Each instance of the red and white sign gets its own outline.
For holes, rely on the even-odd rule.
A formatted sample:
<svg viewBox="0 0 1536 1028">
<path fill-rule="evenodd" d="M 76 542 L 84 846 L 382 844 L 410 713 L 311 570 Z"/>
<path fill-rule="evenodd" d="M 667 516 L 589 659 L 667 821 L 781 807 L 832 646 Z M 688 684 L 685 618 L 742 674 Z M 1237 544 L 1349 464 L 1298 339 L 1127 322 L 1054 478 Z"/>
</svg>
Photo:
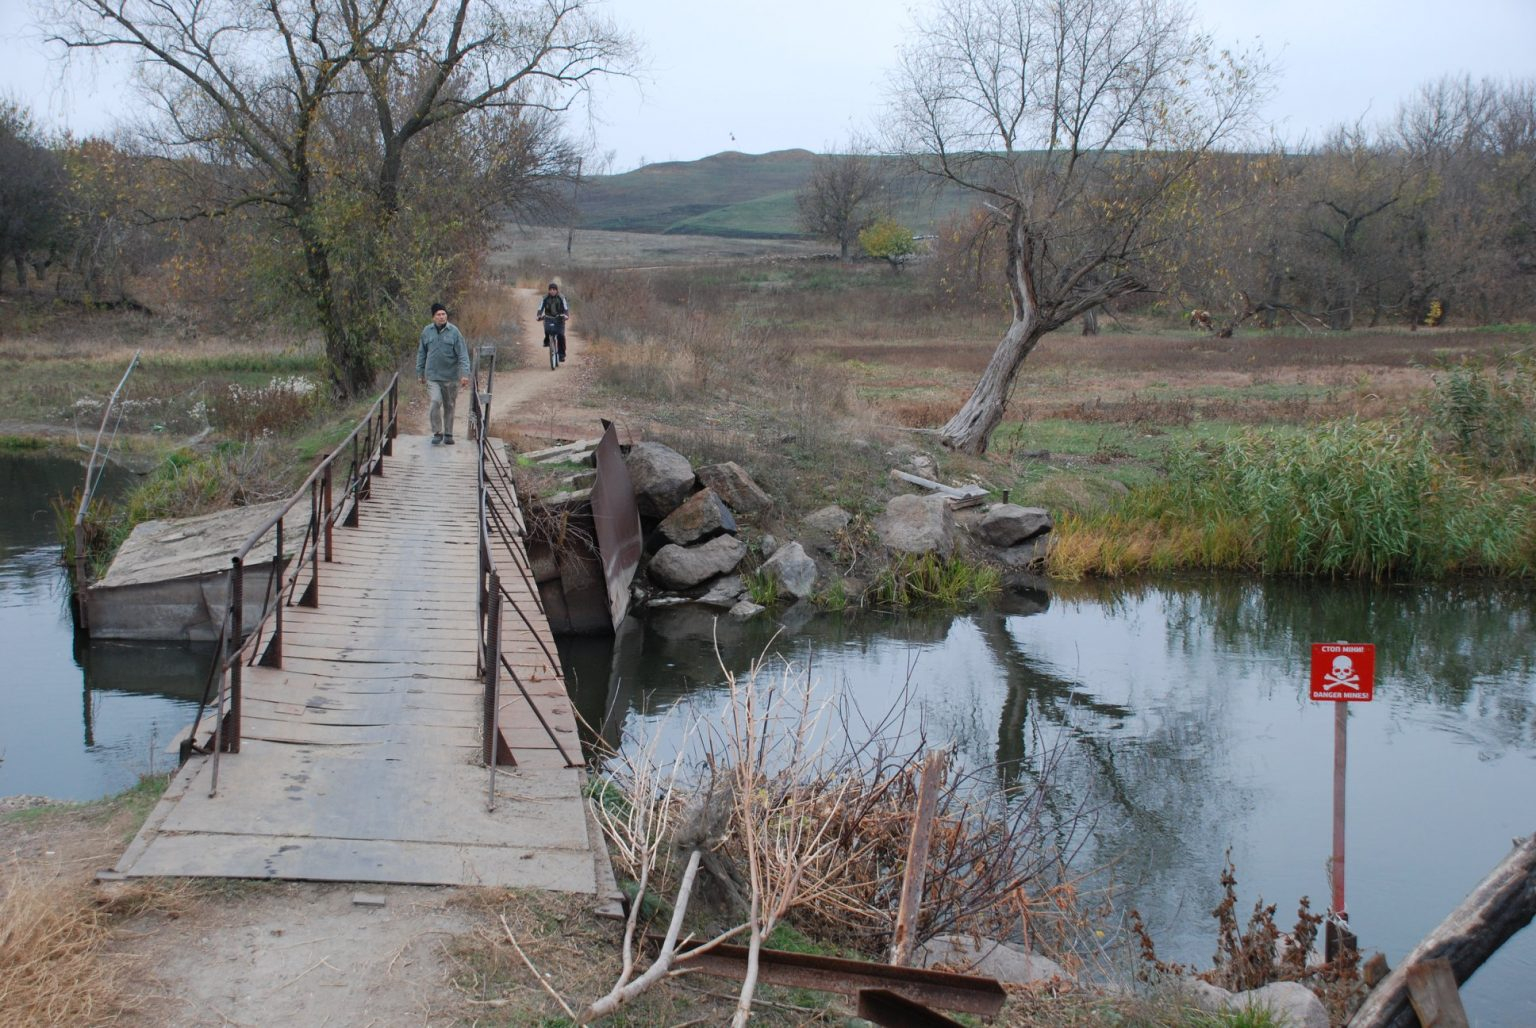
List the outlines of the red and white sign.
<svg viewBox="0 0 1536 1028">
<path fill-rule="evenodd" d="M 1373 644 L 1343 643 L 1313 643 L 1312 648 L 1310 687 L 1310 699 L 1317 701 L 1369 701 L 1373 699 L 1375 654 Z"/>
</svg>

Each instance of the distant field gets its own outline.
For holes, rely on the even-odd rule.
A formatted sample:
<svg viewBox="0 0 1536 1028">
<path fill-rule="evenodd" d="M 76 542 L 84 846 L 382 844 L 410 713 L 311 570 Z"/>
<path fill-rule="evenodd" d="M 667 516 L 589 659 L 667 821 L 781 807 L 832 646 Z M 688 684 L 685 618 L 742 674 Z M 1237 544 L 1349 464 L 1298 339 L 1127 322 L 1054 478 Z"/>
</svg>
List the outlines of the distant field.
<svg viewBox="0 0 1536 1028">
<path fill-rule="evenodd" d="M 574 267 L 614 268 L 666 266 L 747 260 L 759 258 L 804 256 L 829 252 L 825 243 L 801 239 L 727 238 L 703 235 L 645 233 L 577 228 L 573 235 L 571 252 L 567 254 L 567 229 L 561 228 L 508 225 L 494 238 L 490 269 L 504 275 L 528 274 L 535 278 L 552 276 Z"/>
<path fill-rule="evenodd" d="M 756 155 L 728 152 L 693 161 L 649 165 L 628 173 L 586 179 L 572 197 L 579 212 L 577 226 L 592 229 L 660 234 L 708 234 L 731 237 L 756 238 L 799 235 L 794 198 L 807 180 L 818 155 L 798 149 Z M 887 205 L 896 218 L 920 233 L 932 233 L 944 218 L 967 205 L 968 199 L 955 190 L 933 190 L 931 181 L 916 176 L 898 158 L 888 158 L 891 180 Z"/>
</svg>

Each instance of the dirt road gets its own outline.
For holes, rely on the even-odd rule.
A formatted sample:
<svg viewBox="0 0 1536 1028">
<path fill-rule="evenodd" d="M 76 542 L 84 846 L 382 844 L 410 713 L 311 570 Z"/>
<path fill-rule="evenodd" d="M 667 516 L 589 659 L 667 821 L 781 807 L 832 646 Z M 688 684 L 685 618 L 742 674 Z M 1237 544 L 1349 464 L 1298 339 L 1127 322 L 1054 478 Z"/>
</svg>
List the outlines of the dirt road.
<svg viewBox="0 0 1536 1028">
<path fill-rule="evenodd" d="M 552 371 L 542 344 L 543 324 L 534 318 L 541 294 L 530 288 L 513 289 L 512 310 L 490 339 L 469 339 L 472 346 L 491 340 L 498 346 L 497 367 L 492 386 L 492 435 L 508 440 L 521 449 L 520 439 L 538 443 L 597 435 L 599 410 L 586 402 L 592 377 L 586 342 L 575 326 L 579 325 L 580 307 L 573 308 L 572 327 L 567 333 L 567 362 Z M 423 433 L 428 431 L 426 389 L 412 380 L 406 386 L 401 415 L 403 432 Z M 468 412 L 467 397 L 461 394 L 455 418 L 461 425 Z"/>
</svg>

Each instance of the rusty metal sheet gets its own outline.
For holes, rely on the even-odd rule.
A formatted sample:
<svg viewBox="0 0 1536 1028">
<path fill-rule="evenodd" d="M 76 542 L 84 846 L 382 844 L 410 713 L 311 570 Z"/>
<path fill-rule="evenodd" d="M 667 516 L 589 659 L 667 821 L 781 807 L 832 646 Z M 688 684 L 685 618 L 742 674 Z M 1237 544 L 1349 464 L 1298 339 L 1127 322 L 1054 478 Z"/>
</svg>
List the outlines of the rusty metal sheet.
<svg viewBox="0 0 1536 1028">
<path fill-rule="evenodd" d="M 877 989 L 860 989 L 857 995 L 857 1016 L 887 1028 L 962 1028 L 960 1023 L 889 990 Z"/>
<path fill-rule="evenodd" d="M 630 589 L 642 552 L 641 526 L 632 482 L 621 452 L 614 424 L 604 419 L 604 432 L 596 451 L 597 476 L 592 491 L 591 502 L 612 622 L 615 629 L 625 619 L 630 599 Z"/>
<path fill-rule="evenodd" d="M 996 979 L 853 960 L 764 949 L 759 952 L 759 982 L 856 996 L 863 990 L 888 991 L 916 1004 L 985 1016 L 993 1016 L 1001 1009 L 1007 993 Z M 745 974 L 748 950 L 742 946 L 722 944 L 685 960 L 686 967 L 717 976 L 739 979 Z M 679 946 L 679 955 L 689 952 L 687 947 Z"/>
</svg>

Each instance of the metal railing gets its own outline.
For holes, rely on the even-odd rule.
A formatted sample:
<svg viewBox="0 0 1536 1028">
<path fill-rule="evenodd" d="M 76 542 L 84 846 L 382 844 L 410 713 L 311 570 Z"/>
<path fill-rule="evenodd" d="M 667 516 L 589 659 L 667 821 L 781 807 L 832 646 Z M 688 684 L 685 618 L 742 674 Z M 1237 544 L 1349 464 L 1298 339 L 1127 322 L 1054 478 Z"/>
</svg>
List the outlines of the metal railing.
<svg viewBox="0 0 1536 1028">
<path fill-rule="evenodd" d="M 384 457 L 392 455 L 392 444 L 398 433 L 399 377 L 397 373 L 352 430 L 314 469 L 293 495 L 258 527 L 232 557 L 228 594 L 207 679 L 196 718 L 181 751 L 183 760 L 195 752 L 214 754 L 210 796 L 217 794 L 220 754 L 240 752 L 243 668 L 253 664 L 281 668 L 283 657 L 283 610 L 288 605 L 319 606 L 321 583 L 320 563 L 334 560 L 333 532 L 337 522 L 353 528 L 359 523 L 361 501 L 370 495 L 373 477 L 384 475 Z M 271 540 L 271 558 L 265 577 L 261 608 L 252 625 L 245 625 L 247 565 L 268 563 L 265 557 L 250 559 L 265 552 L 264 541 Z M 209 740 L 201 747 L 196 743 L 198 730 L 209 704 L 214 706 L 215 724 Z M 302 538 L 296 555 L 285 554 L 296 507 Z M 338 469 L 344 468 L 337 497 Z"/>
<path fill-rule="evenodd" d="M 517 616 L 537 643 L 555 677 L 564 681 L 560 662 L 524 606 L 531 606 L 542 621 L 546 614 L 523 543 L 528 531 L 516 500 L 509 463 L 488 442 L 488 410 L 482 409 L 478 389 L 472 398 L 472 411 L 480 428 L 477 437 L 479 574 L 477 584 L 477 607 L 479 630 L 478 670 L 484 682 L 483 729 L 483 758 L 488 768 L 487 809 L 494 812 L 496 767 L 514 761 L 503 741 L 500 722 L 501 682 L 503 672 L 513 682 L 568 767 L 577 767 L 521 679 L 502 651 L 502 630 L 507 609 Z M 533 604 L 522 603 L 505 585 L 492 548 L 496 540 L 512 558 L 512 570 L 524 583 Z"/>
</svg>

